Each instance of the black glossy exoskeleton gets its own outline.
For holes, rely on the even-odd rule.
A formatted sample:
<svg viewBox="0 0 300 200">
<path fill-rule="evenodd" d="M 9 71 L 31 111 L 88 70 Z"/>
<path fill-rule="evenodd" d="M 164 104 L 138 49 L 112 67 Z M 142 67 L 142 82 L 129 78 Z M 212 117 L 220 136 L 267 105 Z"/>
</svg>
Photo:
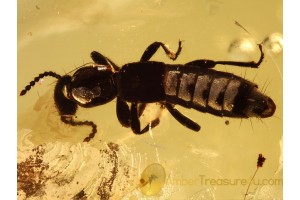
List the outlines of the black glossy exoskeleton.
<svg viewBox="0 0 300 200">
<path fill-rule="evenodd" d="M 181 51 L 181 41 L 179 41 L 179 45 L 176 53 L 174 53 L 164 44 L 160 42 L 155 42 L 148 47 L 142 56 L 139 62 L 129 63 L 120 68 L 109 59 L 98 52 L 94 51 L 90 54 L 94 63 L 85 65 L 80 68 L 71 76 L 67 75 L 61 76 L 51 71 L 42 73 L 27 85 L 20 95 L 25 95 L 35 83 L 45 76 L 51 76 L 58 79 L 54 93 L 54 99 L 62 121 L 73 126 L 84 125 L 92 126 L 92 133 L 83 140 L 88 142 L 97 132 L 96 125 L 90 121 L 77 121 L 73 119 L 78 106 L 89 108 L 107 103 L 117 97 L 117 104 L 116 109 L 119 122 L 126 127 L 131 127 L 132 131 L 137 134 L 141 134 L 149 131 L 150 122 L 145 128 L 141 129 L 139 119 L 147 103 L 158 102 L 168 109 L 172 116 L 183 125 L 195 131 L 200 131 L 200 126 L 195 122 L 183 115 L 174 107 L 176 104 L 188 108 L 192 108 L 202 112 L 206 112 L 218 116 L 224 116 L 238 118 L 256 117 L 261 118 L 269 117 L 274 114 L 276 107 L 272 99 L 260 92 L 256 84 L 233 74 L 212 69 L 216 64 L 256 68 L 260 65 L 264 57 L 261 44 L 258 45 L 261 55 L 258 62 L 215 61 L 211 60 L 197 60 L 184 64 L 166 64 L 162 62 L 149 61 L 158 48 L 162 47 L 170 59 L 176 60 Z M 152 129 L 160 123 L 158 117 L 151 122 Z M 131 108 L 127 105 L 131 102 Z"/>
</svg>

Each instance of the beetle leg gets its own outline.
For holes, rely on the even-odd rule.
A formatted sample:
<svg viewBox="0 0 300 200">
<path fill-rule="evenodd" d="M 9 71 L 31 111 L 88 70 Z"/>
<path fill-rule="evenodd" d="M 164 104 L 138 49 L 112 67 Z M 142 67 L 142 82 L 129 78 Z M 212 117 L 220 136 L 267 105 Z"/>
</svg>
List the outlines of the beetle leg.
<svg viewBox="0 0 300 200">
<path fill-rule="evenodd" d="M 142 134 L 149 131 L 150 127 L 151 124 L 151 129 L 152 129 L 157 126 L 160 122 L 160 119 L 158 118 L 155 119 L 150 122 L 152 123 L 147 124 L 145 128 L 141 131 L 141 135 Z"/>
<path fill-rule="evenodd" d="M 145 109 L 147 104 L 145 103 L 139 103 L 137 108 L 138 110 L 138 115 L 140 118 L 143 113 Z"/>
<path fill-rule="evenodd" d="M 108 65 L 113 68 L 114 68 L 115 71 L 119 71 L 120 69 L 120 67 L 119 67 L 115 64 L 108 58 L 104 56 L 100 53 L 96 51 L 92 51 L 90 55 L 92 59 L 95 63 L 104 65 Z"/>
<path fill-rule="evenodd" d="M 141 103 L 137 105 L 135 102 L 131 107 L 131 112 L 130 112 L 128 104 L 122 99 L 118 97 L 117 100 L 117 116 L 120 123 L 125 127 L 129 127 L 131 126 L 134 133 L 141 134 L 146 132 L 149 130 L 150 126 L 149 123 L 141 132 L 140 127 L 140 123 L 139 118 L 142 114 L 146 106 L 146 103 Z M 160 121 L 156 119 L 151 122 L 152 127 L 158 125 L 157 121 Z"/>
<path fill-rule="evenodd" d="M 150 123 L 151 124 L 151 128 L 153 128 L 158 125 L 160 121 L 159 118 L 157 118 L 153 120 L 148 124 L 146 126 L 142 131 L 140 128 L 140 123 L 138 109 L 137 104 L 135 101 L 131 106 L 131 127 L 132 131 L 136 134 L 142 134 L 148 131 L 149 131 L 150 127 Z M 141 112 L 140 114 L 142 114 Z"/>
<path fill-rule="evenodd" d="M 141 134 L 140 127 L 140 121 L 138 117 L 137 104 L 138 103 L 132 103 L 131 108 L 131 127 L 132 131 L 136 134 Z"/>
<path fill-rule="evenodd" d="M 119 97 L 117 97 L 117 108 L 116 106 L 117 117 L 119 121 L 122 125 L 122 126 L 126 127 L 130 127 L 131 121 L 130 116 L 130 112 L 128 104 L 124 100 Z"/>
<path fill-rule="evenodd" d="M 97 127 L 95 123 L 91 121 L 75 121 L 74 122 L 73 117 L 67 116 L 61 116 L 61 121 L 72 126 L 80 126 L 84 125 L 91 126 L 92 128 L 92 132 L 88 135 L 90 136 L 86 137 L 83 141 L 85 142 L 89 142 L 92 138 L 94 138 L 95 135 L 97 131 Z"/>
<path fill-rule="evenodd" d="M 151 60 L 150 59 L 156 52 L 160 46 L 162 47 L 169 58 L 173 60 L 176 60 L 179 55 L 181 51 L 182 47 L 181 45 L 182 41 L 179 40 L 179 44 L 176 53 L 175 53 L 167 47 L 164 43 L 160 42 L 155 42 L 148 46 L 144 53 L 143 54 L 140 60 L 142 62 L 147 61 Z"/>
<path fill-rule="evenodd" d="M 199 67 L 204 68 L 211 68 L 215 67 L 216 63 L 217 65 L 216 61 L 211 60 L 199 59 L 201 60 L 196 60 L 186 63 L 185 66 L 190 66 L 190 65 Z"/>
<path fill-rule="evenodd" d="M 201 127 L 198 124 L 187 117 L 185 116 L 176 109 L 175 110 L 174 105 L 167 103 L 166 102 L 166 107 L 173 117 L 179 122 L 186 127 L 190 129 L 195 131 L 199 131 Z"/>
<path fill-rule="evenodd" d="M 261 63 L 262 62 L 264 58 L 264 54 L 262 50 L 262 45 L 260 44 L 258 44 L 260 51 L 261 55 L 259 60 L 258 62 L 250 61 L 252 62 L 247 62 L 229 61 L 220 61 L 206 60 L 204 59 L 192 61 L 188 63 L 184 64 L 187 65 L 192 65 L 197 66 L 203 68 L 211 68 L 216 67 L 214 66 L 218 64 L 225 65 L 230 65 L 242 67 L 258 68 Z"/>
</svg>

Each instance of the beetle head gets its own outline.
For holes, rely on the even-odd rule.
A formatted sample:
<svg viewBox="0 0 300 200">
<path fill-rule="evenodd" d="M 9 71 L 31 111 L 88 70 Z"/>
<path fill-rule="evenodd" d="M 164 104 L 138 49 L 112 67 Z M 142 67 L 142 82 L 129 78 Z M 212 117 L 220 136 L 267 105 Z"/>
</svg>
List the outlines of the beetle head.
<svg viewBox="0 0 300 200">
<path fill-rule="evenodd" d="M 91 66 L 87 66 L 79 69 L 75 72 L 69 85 L 66 85 L 65 95 L 70 99 L 72 99 L 80 105 L 84 107 L 90 107 L 99 105 L 104 104 L 114 99 L 116 95 L 116 91 L 113 79 L 112 77 L 113 73 L 109 66 L 95 64 L 95 65 Z"/>
</svg>

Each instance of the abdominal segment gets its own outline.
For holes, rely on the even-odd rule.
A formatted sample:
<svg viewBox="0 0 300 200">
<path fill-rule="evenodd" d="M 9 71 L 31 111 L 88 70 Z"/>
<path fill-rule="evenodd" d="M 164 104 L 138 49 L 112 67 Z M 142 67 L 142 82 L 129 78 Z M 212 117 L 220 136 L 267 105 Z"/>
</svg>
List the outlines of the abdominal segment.
<svg viewBox="0 0 300 200">
<path fill-rule="evenodd" d="M 183 66 L 183 67 L 171 70 L 166 72 L 165 81 L 164 83 L 167 101 L 176 104 L 189 108 L 193 108 L 202 112 L 207 112 L 218 116 L 241 117 L 247 117 L 244 113 L 244 109 L 247 105 L 247 95 L 256 85 L 242 78 L 229 73 L 217 71 L 210 69 L 195 69 L 195 67 Z M 182 69 L 184 70 L 177 70 Z"/>
</svg>

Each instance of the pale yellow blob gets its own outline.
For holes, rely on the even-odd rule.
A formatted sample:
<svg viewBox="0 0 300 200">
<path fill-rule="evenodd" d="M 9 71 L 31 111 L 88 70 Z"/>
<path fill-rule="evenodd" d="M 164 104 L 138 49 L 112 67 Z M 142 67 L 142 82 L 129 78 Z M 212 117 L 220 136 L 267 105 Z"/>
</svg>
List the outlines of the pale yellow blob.
<svg viewBox="0 0 300 200">
<path fill-rule="evenodd" d="M 145 168 L 146 169 L 142 172 L 140 180 L 140 187 L 141 191 L 144 195 L 151 196 L 157 195 L 161 190 L 165 183 L 166 178 L 166 174 L 164 169 L 163 166 L 157 163 L 153 163 Z"/>
</svg>

